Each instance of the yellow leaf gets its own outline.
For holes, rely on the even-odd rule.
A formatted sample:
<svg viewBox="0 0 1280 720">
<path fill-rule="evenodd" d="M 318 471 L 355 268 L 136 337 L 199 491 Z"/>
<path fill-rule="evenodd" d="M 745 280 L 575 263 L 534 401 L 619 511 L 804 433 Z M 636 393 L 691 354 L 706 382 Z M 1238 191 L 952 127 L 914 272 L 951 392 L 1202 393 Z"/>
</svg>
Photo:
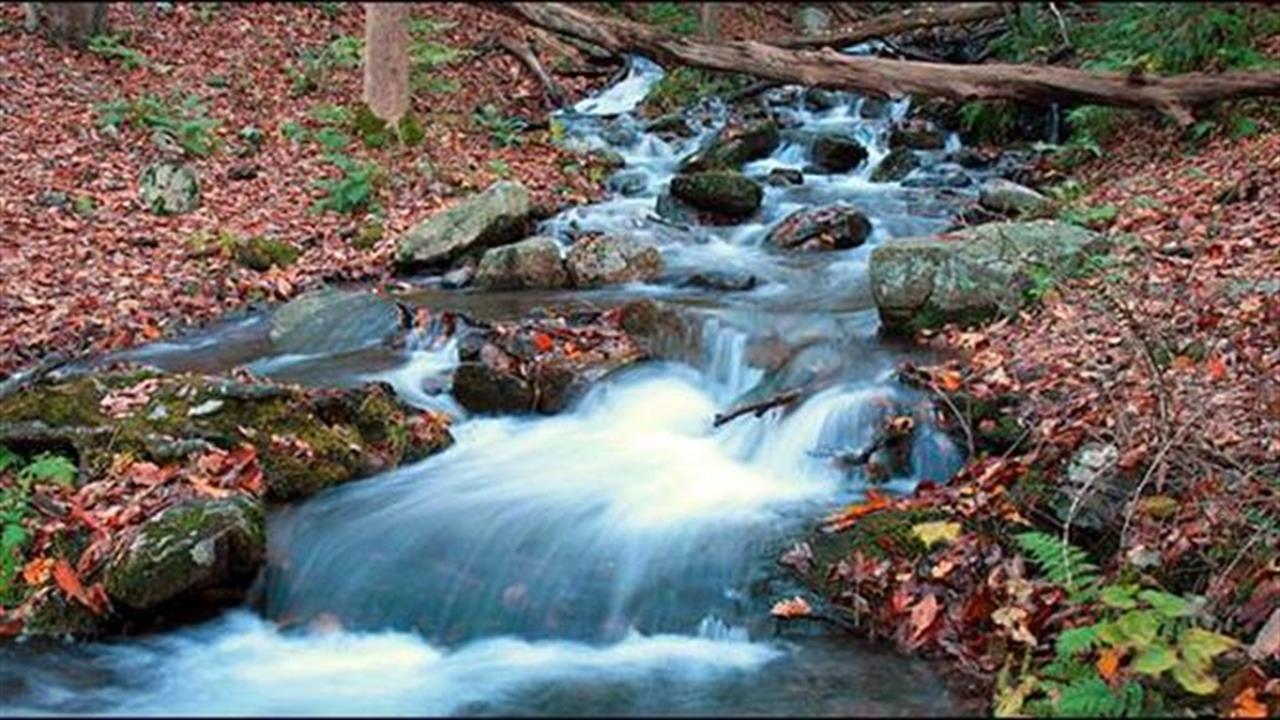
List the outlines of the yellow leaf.
<svg viewBox="0 0 1280 720">
<path fill-rule="evenodd" d="M 958 536 L 961 530 L 961 524 L 956 522 L 936 521 L 917 524 L 912 527 L 912 533 L 924 543 L 927 549 L 940 542 L 944 543 L 952 541 Z"/>
</svg>

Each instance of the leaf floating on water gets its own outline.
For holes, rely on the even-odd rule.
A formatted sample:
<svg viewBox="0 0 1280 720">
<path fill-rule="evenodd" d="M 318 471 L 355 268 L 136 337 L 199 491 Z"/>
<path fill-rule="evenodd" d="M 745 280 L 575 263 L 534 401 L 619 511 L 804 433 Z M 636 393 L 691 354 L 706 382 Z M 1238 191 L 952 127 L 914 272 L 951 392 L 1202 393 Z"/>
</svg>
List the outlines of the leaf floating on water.
<svg viewBox="0 0 1280 720">
<path fill-rule="evenodd" d="M 812 608 L 802 597 L 797 596 L 790 599 L 782 600 L 774 604 L 770 612 L 772 616 L 783 619 L 790 619 L 806 617 L 812 615 Z"/>
</svg>

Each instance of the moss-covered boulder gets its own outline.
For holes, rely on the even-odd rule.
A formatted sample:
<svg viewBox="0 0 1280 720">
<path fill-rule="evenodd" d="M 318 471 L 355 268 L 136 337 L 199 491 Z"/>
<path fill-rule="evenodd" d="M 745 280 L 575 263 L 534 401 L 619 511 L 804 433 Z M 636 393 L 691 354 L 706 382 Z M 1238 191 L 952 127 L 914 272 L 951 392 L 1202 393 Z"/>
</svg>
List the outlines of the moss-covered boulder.
<svg viewBox="0 0 1280 720">
<path fill-rule="evenodd" d="M 1011 217 L 1042 216 L 1053 209 L 1053 202 L 1047 197 L 1032 189 L 1005 179 L 995 178 L 985 182 L 979 189 L 979 204 L 982 208 Z"/>
<path fill-rule="evenodd" d="M 191 602 L 208 597 L 219 603 L 239 599 L 255 576 L 265 557 L 266 539 L 264 513 L 260 501 L 244 495 L 222 499 L 196 499 L 174 506 L 145 522 L 131 541 L 117 551 L 105 570 L 105 587 L 112 601 L 135 611 L 152 609 L 167 603 L 181 600 Z"/>
<path fill-rule="evenodd" d="M 869 268 L 872 290 L 883 327 L 893 333 L 938 326 L 947 322 L 973 324 L 1021 307 L 1034 275 L 1065 276 L 1079 269 L 1089 255 L 1106 252 L 1110 242 L 1096 233 L 1074 225 L 1052 221 L 992 223 L 941 236 L 885 243 L 872 251 Z"/>
<path fill-rule="evenodd" d="M 888 153 L 875 168 L 870 177 L 872 182 L 896 182 L 903 179 L 919 166 L 919 161 L 914 152 L 907 148 L 895 148 Z"/>
<path fill-rule="evenodd" d="M 671 179 L 670 192 L 674 198 L 700 210 L 732 218 L 744 218 L 751 215 L 760 207 L 763 197 L 763 189 L 759 184 L 738 172 L 724 171 L 711 171 L 677 175 Z"/>
<path fill-rule="evenodd" d="M 868 152 L 863 145 L 852 138 L 839 135 L 823 135 L 813 141 L 810 155 L 814 168 L 822 172 L 833 173 L 843 173 L 855 168 L 868 158 Z"/>
<path fill-rule="evenodd" d="M 263 272 L 273 267 L 287 267 L 296 261 L 300 254 L 297 248 L 283 241 L 260 236 L 255 236 L 243 240 L 237 243 L 235 249 L 235 255 L 237 262 L 246 267 L 256 271 Z"/>
<path fill-rule="evenodd" d="M 569 278 L 559 244 L 553 237 L 535 236 L 510 245 L 489 249 L 480 259 L 473 281 L 476 287 L 486 290 L 551 289 L 567 287 Z"/>
<path fill-rule="evenodd" d="M 945 132 L 930 121 L 912 120 L 896 126 L 890 134 L 889 143 L 891 148 L 907 148 L 915 150 L 941 150 L 945 145 Z"/>
<path fill-rule="evenodd" d="M 486 249 L 517 241 L 526 236 L 533 217 L 533 208 L 528 191 L 523 185 L 510 181 L 502 181 L 492 185 L 484 191 L 432 216 L 412 229 L 398 240 L 395 260 L 399 270 L 445 269 L 455 260 L 468 253 L 479 253 Z"/>
<path fill-rule="evenodd" d="M 840 203 L 817 208 L 797 210 L 771 229 L 766 239 L 771 244 L 782 249 L 811 251 L 816 250 L 837 250 L 854 248 L 863 244 L 872 231 L 872 225 L 866 215 L 851 206 Z"/>
<path fill-rule="evenodd" d="M 689 173 L 716 170 L 739 170 L 744 163 L 766 157 L 776 149 L 780 142 L 779 130 L 775 122 L 768 120 L 763 121 L 724 131 L 705 148 L 691 156 L 681 163 L 678 172 Z"/>
</svg>

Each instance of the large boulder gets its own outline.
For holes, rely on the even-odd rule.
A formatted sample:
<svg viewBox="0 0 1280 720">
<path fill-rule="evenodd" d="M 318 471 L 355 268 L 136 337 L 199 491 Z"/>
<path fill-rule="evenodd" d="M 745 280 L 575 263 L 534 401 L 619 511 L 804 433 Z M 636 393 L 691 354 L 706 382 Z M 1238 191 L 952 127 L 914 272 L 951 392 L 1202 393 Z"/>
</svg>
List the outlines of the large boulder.
<svg viewBox="0 0 1280 720">
<path fill-rule="evenodd" d="M 780 142 L 779 130 L 775 122 L 766 120 L 722 132 L 705 148 L 680 163 L 679 172 L 688 173 L 715 170 L 738 170 L 746 162 L 766 157 L 776 149 Z"/>
<path fill-rule="evenodd" d="M 850 206 L 843 204 L 834 204 L 814 209 L 801 209 L 788 216 L 769 232 L 766 241 L 782 249 L 807 250 L 839 250 L 853 248 L 863 244 L 871 232 L 872 226 L 865 214 Z"/>
<path fill-rule="evenodd" d="M 891 148 L 907 148 L 915 150 L 941 150 L 945 145 L 945 132 L 931 122 L 915 120 L 896 125 L 889 136 L 889 144 Z"/>
<path fill-rule="evenodd" d="M 645 350 L 620 327 L 621 313 L 599 313 L 567 317 L 551 317 L 544 314 L 519 321 L 469 330 L 459 341 L 459 365 L 454 372 L 452 392 L 459 404 L 474 413 L 530 413 L 554 414 L 563 410 L 593 383 L 614 370 L 647 357 Z"/>
<path fill-rule="evenodd" d="M 818 137 L 814 142 L 811 151 L 811 159 L 815 167 L 821 171 L 832 173 L 846 172 L 855 168 L 868 157 L 867 151 L 862 144 L 851 138 L 841 136 L 830 135 Z"/>
<path fill-rule="evenodd" d="M 919 166 L 919 161 L 914 152 L 907 148 L 895 148 L 888 153 L 875 168 L 870 177 L 872 182 L 896 182 L 903 179 Z"/>
<path fill-rule="evenodd" d="M 1001 312 L 1010 312 L 1021 306 L 1033 272 L 1066 275 L 1077 270 L 1088 255 L 1105 252 L 1110 245 L 1105 238 L 1087 229 L 1054 221 L 991 223 L 942 236 L 893 242 L 874 248 L 869 267 L 872 291 L 883 326 L 891 333 L 938 326 L 946 322 L 977 323 Z"/>
<path fill-rule="evenodd" d="M 743 218 L 751 215 L 760 207 L 763 197 L 763 189 L 759 184 L 737 172 L 725 171 L 709 171 L 689 174 L 683 174 L 673 177 L 670 184 L 670 192 L 675 199 L 683 201 L 700 210 L 732 218 Z"/>
<path fill-rule="evenodd" d="M 525 236 L 531 223 L 533 210 L 528 191 L 518 182 L 505 181 L 496 183 L 485 190 L 420 223 L 398 240 L 395 263 L 403 270 L 424 269 L 444 269 L 461 256 L 516 241 Z"/>
<path fill-rule="evenodd" d="M 476 287 L 486 290 L 549 289 L 566 287 L 569 279 L 559 245 L 553 237 L 535 236 L 513 244 L 490 249 L 481 257 L 473 282 Z"/>
<path fill-rule="evenodd" d="M 325 288 L 300 296 L 280 307 L 273 316 L 269 336 L 273 349 L 280 353 L 301 354 L 338 353 L 378 344 L 399 336 L 407 328 L 406 315 L 395 301 L 383 295 L 367 292 L 351 292 Z"/>
<path fill-rule="evenodd" d="M 196 209 L 200 201 L 200 191 L 198 177 L 194 169 L 188 165 L 171 163 L 154 163 L 144 169 L 140 179 L 139 197 L 142 204 L 147 210 L 157 215 L 176 215 L 186 213 Z"/>
<path fill-rule="evenodd" d="M 145 522 L 132 540 L 113 557 L 105 571 L 105 587 L 112 600 L 136 611 L 150 609 L 178 600 L 189 603 L 203 596 L 215 596 L 217 600 L 239 598 L 251 583 L 264 559 L 266 546 L 264 513 L 260 500 L 243 495 L 220 499 L 195 499 L 173 506 Z"/>
<path fill-rule="evenodd" d="M 660 274 L 663 268 L 662 254 L 655 247 L 630 238 L 601 235 L 588 235 L 577 240 L 570 248 L 566 262 L 570 276 L 575 287 L 588 288 L 611 284 L 652 280 Z"/>
<path fill-rule="evenodd" d="M 1053 204 L 1050 199 L 1032 189 L 1005 179 L 996 178 L 986 181 L 979 189 L 979 205 L 983 208 L 1001 214 L 1011 216 L 1026 216 L 1042 214 L 1052 209 Z"/>
</svg>

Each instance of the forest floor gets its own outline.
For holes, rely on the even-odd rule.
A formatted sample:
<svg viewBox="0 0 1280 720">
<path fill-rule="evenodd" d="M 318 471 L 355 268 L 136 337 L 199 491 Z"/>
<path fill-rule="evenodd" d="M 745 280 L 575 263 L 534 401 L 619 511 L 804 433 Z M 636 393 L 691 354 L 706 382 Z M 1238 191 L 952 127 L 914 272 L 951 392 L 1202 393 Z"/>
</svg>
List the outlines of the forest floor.
<svg viewBox="0 0 1280 720">
<path fill-rule="evenodd" d="M 325 116 L 360 102 L 362 71 L 342 51 L 363 34 L 363 10 L 358 3 L 178 4 L 164 12 L 139 4 L 110 4 L 107 19 L 119 42 L 98 52 L 61 49 L 23 30 L 20 4 L 0 4 L 0 151 L 7 163 L 0 185 L 0 376 L 54 351 L 74 354 L 116 349 L 158 338 L 251 302 L 283 300 L 322 280 L 387 280 L 396 236 L 462 196 L 507 176 L 525 183 L 537 203 L 552 208 L 593 198 L 600 183 L 586 160 L 550 144 L 546 129 L 503 134 L 473 119 L 473 107 L 493 105 L 495 122 L 514 117 L 545 121 L 544 93 L 533 75 L 507 52 L 472 53 L 491 37 L 522 37 L 526 30 L 503 15 L 465 4 L 428 4 L 414 14 L 423 82 L 414 95 L 414 110 L 427 134 L 421 146 L 371 149 L 354 140 L 340 151 L 358 160 L 377 162 L 385 181 L 376 184 L 376 198 L 383 208 L 379 240 L 357 215 L 311 211 L 322 192 L 314 181 L 341 176 L 321 141 L 341 142 L 341 131 Z M 204 157 L 187 157 L 200 176 L 202 204 L 192 213 L 171 217 L 152 215 L 138 200 L 138 178 L 147 164 L 167 157 L 144 121 L 126 120 L 117 132 L 106 128 L 105 103 L 149 97 L 177 122 L 212 119 L 219 148 Z M 235 262 L 234 241 L 257 236 L 274 237 L 301 252 L 294 264 L 257 271 Z M 605 76 L 556 78 L 574 99 L 609 79 Z M 261 132 L 260 148 L 251 152 L 246 127 Z M 198 99 L 202 109 L 183 108 L 188 97 Z M 309 73 L 312 87 L 307 88 L 299 73 Z"/>
</svg>

